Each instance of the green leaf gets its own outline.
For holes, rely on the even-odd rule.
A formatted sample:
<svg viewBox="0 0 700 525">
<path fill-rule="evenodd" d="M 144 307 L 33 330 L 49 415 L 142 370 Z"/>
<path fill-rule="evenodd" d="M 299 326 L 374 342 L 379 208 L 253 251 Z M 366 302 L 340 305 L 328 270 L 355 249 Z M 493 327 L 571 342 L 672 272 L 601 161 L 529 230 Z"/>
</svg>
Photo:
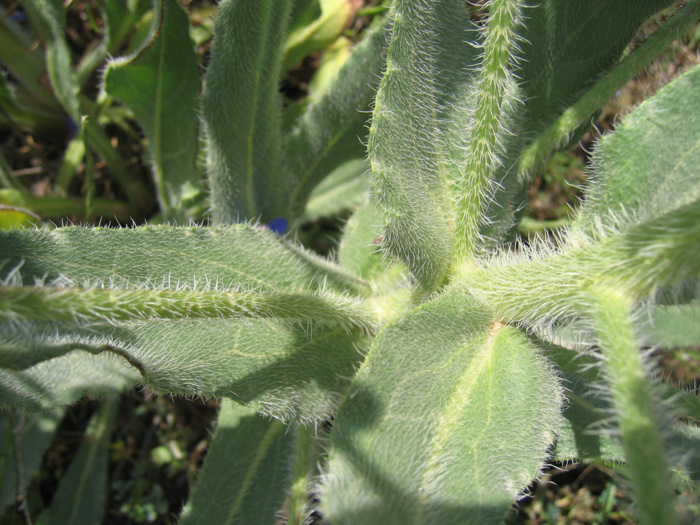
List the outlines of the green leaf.
<svg viewBox="0 0 700 525">
<path fill-rule="evenodd" d="M 594 286 L 590 291 L 590 315 L 602 357 L 603 371 L 615 411 L 615 422 L 620 434 L 632 486 L 638 507 L 637 513 L 641 524 L 652 525 L 659 523 L 680 524 L 674 508 L 675 492 L 670 481 L 669 470 L 668 449 L 662 438 L 664 415 L 658 410 L 645 367 L 644 358 L 638 347 L 632 323 L 633 312 L 632 303 L 624 294 L 615 289 Z"/>
<path fill-rule="evenodd" d="M 460 289 L 450 289 L 434 300 L 420 306 L 379 334 L 365 363 L 359 371 L 335 419 L 331 435 L 328 469 L 321 488 L 321 506 L 329 522 L 355 524 L 457 523 L 500 524 L 516 498 L 538 474 L 559 426 L 562 394 L 557 377 L 541 353 L 520 331 L 493 320 L 489 311 Z"/>
<path fill-rule="evenodd" d="M 655 218 L 700 199 L 700 172 L 697 168 L 700 163 L 700 112 L 694 102 L 700 95 L 700 66 L 696 66 L 663 88 L 643 103 L 618 126 L 615 132 L 603 138 L 593 156 L 594 174 L 584 203 L 576 220 L 572 225 L 572 231 L 593 234 L 603 226 L 621 226 Z"/>
<path fill-rule="evenodd" d="M 125 103 L 133 112 L 147 137 L 152 169 L 162 209 L 166 219 L 174 219 L 183 222 L 186 218 L 182 209 L 183 201 L 196 194 L 201 175 L 197 167 L 198 143 L 198 110 L 200 91 L 200 74 L 199 57 L 189 36 L 189 17 L 176 0 L 162 0 L 152 30 L 152 36 L 135 55 L 109 62 L 104 79 L 104 89 L 111 95 Z"/>
<path fill-rule="evenodd" d="M 268 291 L 309 291 L 327 289 L 359 295 L 369 295 L 369 286 L 339 267 L 288 242 L 268 230 L 244 224 L 227 227 L 213 228 L 150 226 L 127 229 L 70 227 L 51 230 L 20 230 L 0 232 L 0 264 L 4 275 L 17 267 L 25 285 L 34 285 L 35 281 L 48 282 L 61 277 L 85 286 L 101 284 L 111 288 L 147 288 L 232 289 Z"/>
<path fill-rule="evenodd" d="M 338 251 L 338 260 L 339 264 L 365 279 L 370 279 L 382 276 L 387 270 L 391 263 L 384 258 L 380 252 L 382 216 L 376 206 L 376 202 L 372 199 L 360 206 L 347 222 L 341 240 Z"/>
<path fill-rule="evenodd" d="M 0 407 L 15 407 L 23 410 L 35 412 L 50 410 L 57 407 L 70 405 L 86 394 L 97 396 L 117 394 L 128 388 L 135 386 L 139 378 L 137 373 L 124 366 L 122 362 L 109 355 L 94 356 L 78 353 L 70 354 L 40 363 L 26 370 L 18 371 L 0 369 Z M 32 345 L 31 339 L 25 332 L 24 345 Z M 8 333 L 7 327 L 3 326 L 0 331 L 3 336 Z M 56 336 L 53 331 L 50 336 Z"/>
<path fill-rule="evenodd" d="M 207 134 L 207 164 L 212 198 L 213 218 L 216 223 L 231 223 L 249 219 L 260 219 L 265 222 L 285 215 L 287 199 L 285 180 L 279 169 L 281 100 L 278 88 L 282 50 L 286 33 L 286 24 L 291 2 L 280 2 L 276 0 L 223 0 L 219 5 L 215 39 L 205 80 L 203 95 L 203 113 Z"/>
<path fill-rule="evenodd" d="M 386 24 L 382 24 L 372 30 L 356 48 L 333 80 L 326 94 L 310 104 L 284 143 L 283 172 L 289 175 L 289 196 L 292 219 L 301 214 L 312 190 L 326 176 L 346 161 L 363 158 L 365 154 L 366 130 L 368 115 L 377 87 L 384 62 L 383 58 L 386 45 Z"/>
<path fill-rule="evenodd" d="M 128 2 L 106 2 L 104 5 L 104 15 L 107 25 L 107 33 L 106 37 L 110 53 L 117 53 L 119 49 L 131 31 L 135 29 L 139 21 L 145 14 L 148 10 L 153 8 L 153 2 L 150 0 L 137 0 Z"/>
<path fill-rule="evenodd" d="M 17 497 L 25 491 L 38 472 L 44 454 L 51 442 L 57 428 L 64 414 L 64 410 L 59 408 L 46 413 L 34 414 L 21 414 L 16 411 L 3 410 L 0 414 L 0 517 L 11 503 L 18 501 Z M 24 487 L 19 486 L 19 480 L 23 479 Z"/>
<path fill-rule="evenodd" d="M 591 0 L 584 2 L 560 2 L 556 0 L 543 0 L 525 11 L 526 20 L 522 32 L 522 59 L 518 73 L 524 87 L 527 117 L 520 132 L 529 137 L 534 137 L 561 114 L 562 109 L 572 105 L 580 95 L 593 85 L 603 72 L 615 66 L 623 52 L 641 24 L 656 12 L 672 4 L 673 0 L 637 0 L 633 2 L 621 2 L 617 0 Z"/>
<path fill-rule="evenodd" d="M 578 130 L 585 130 L 587 124 L 622 87 L 647 67 L 675 41 L 695 25 L 700 17 L 700 1 L 694 0 L 689 2 L 658 28 L 638 47 L 632 51 L 617 65 L 603 76 L 574 103 L 532 141 L 522 153 L 518 170 L 520 175 L 532 175 L 533 171 L 541 167 L 549 157 L 559 149 L 571 142 Z"/>
<path fill-rule="evenodd" d="M 492 201 L 488 204 L 485 214 L 488 219 L 480 231 L 486 240 L 511 241 L 512 229 L 527 204 L 522 174 L 531 174 L 543 159 L 532 159 L 533 155 L 542 155 L 541 148 L 549 155 L 558 147 L 562 148 L 583 136 L 595 114 L 617 90 L 605 85 L 608 95 L 602 94 L 598 86 L 589 91 L 602 76 L 617 66 L 620 58 L 642 23 L 657 11 L 671 4 L 672 0 L 641 0 L 637 2 L 620 2 L 616 0 L 596 0 L 588 2 L 560 2 L 555 0 L 527 4 L 523 12 L 522 24 L 515 29 L 519 35 L 516 75 L 520 89 L 519 97 L 525 104 L 515 104 L 515 117 L 507 128 L 514 136 L 503 136 L 505 147 L 495 174 Z M 622 75 L 630 76 L 629 68 L 641 70 L 637 59 L 618 72 L 615 81 Z M 545 135 L 554 132 L 556 146 L 541 146 L 551 139 Z M 664 50 L 655 45 L 652 49 L 654 56 Z M 588 98 L 584 105 L 577 105 L 581 96 Z"/>
<path fill-rule="evenodd" d="M 41 222 L 39 218 L 28 210 L 12 206 L 7 206 L 0 203 L 0 230 L 5 230 L 29 227 L 34 228 L 39 226 Z"/>
<path fill-rule="evenodd" d="M 700 304 L 697 300 L 687 304 L 676 306 L 672 305 L 655 307 L 650 320 L 642 329 L 642 338 L 646 344 L 668 348 L 696 346 L 700 345 Z"/>
<path fill-rule="evenodd" d="M 298 293 L 269 293 L 229 291 L 201 291 L 148 289 L 136 290 L 120 290 L 97 288 L 79 288 L 62 281 L 61 287 L 15 286 L 0 286 L 0 322 L 33 321 L 78 321 L 84 323 L 107 320 L 112 322 L 139 320 L 216 319 L 277 319 L 283 322 L 304 323 L 315 326 L 338 327 L 350 332 L 354 330 L 370 333 L 376 331 L 377 316 L 367 300 L 337 295 L 327 292 L 320 294 Z M 0 358 L 1 366 L 11 366 L 5 362 Z"/>
<path fill-rule="evenodd" d="M 363 203 L 368 199 L 369 191 L 369 178 L 367 174 L 369 170 L 369 163 L 363 159 L 354 159 L 343 164 L 325 177 L 314 189 L 310 195 L 303 215 L 298 219 L 298 223 L 310 222 L 323 217 L 329 217 L 338 215 Z"/>
<path fill-rule="evenodd" d="M 468 18 L 461 0 L 443 0 L 429 3 L 408 1 L 392 3 L 393 31 L 388 50 L 386 71 L 376 98 L 369 140 L 369 155 L 373 172 L 372 185 L 385 218 L 385 227 L 383 245 L 390 255 L 404 262 L 425 287 L 431 290 L 442 284 L 452 259 L 452 239 L 450 225 L 453 213 L 448 187 L 448 171 L 456 166 L 445 158 L 447 148 L 442 129 L 443 121 L 461 110 L 464 114 L 465 93 L 471 84 L 473 67 L 478 53 L 469 43 L 469 31 L 475 28 Z"/>
<path fill-rule="evenodd" d="M 311 52 L 322 50 L 332 44 L 349 24 L 354 14 L 352 0 L 316 0 L 308 5 L 297 21 L 294 27 L 290 28 L 290 32 L 285 45 L 282 69 L 284 72 L 295 65 Z"/>
<path fill-rule="evenodd" d="M 179 525 L 212 524 L 278 524 L 277 515 L 282 509 L 290 484 L 290 469 L 294 447 L 294 433 L 285 428 L 280 422 L 262 418 L 251 409 L 223 400 L 216 429 L 198 482 L 191 498 L 185 507 L 179 521 Z"/>
<path fill-rule="evenodd" d="M 124 358 L 120 363 L 111 362 L 116 370 L 133 379 L 133 373 L 123 364 L 127 363 L 140 372 L 143 380 L 157 392 L 193 396 L 229 397 L 279 419 L 288 420 L 294 418 L 304 421 L 320 421 L 331 416 L 348 387 L 349 379 L 358 365 L 367 346 L 366 338 L 360 334 L 348 334 L 344 329 L 325 329 L 309 323 L 290 324 L 274 319 L 183 319 L 77 325 L 73 323 L 5 323 L 0 326 L 0 344 L 4 361 L 54 358 L 21 372 L 0 370 L 0 384 L 6 388 L 0 399 L 10 406 L 26 406 L 21 396 L 27 393 L 38 399 L 31 404 L 48 403 L 56 395 L 51 386 L 69 383 L 61 374 L 71 373 L 85 384 L 81 393 L 90 388 L 100 391 L 99 376 L 99 366 L 107 356 Z M 68 359 L 75 360 L 75 369 L 64 371 L 63 363 L 70 367 Z M 61 390 L 57 403 L 70 397 Z"/>
<path fill-rule="evenodd" d="M 119 406 L 119 397 L 112 397 L 104 400 L 91 420 L 85 435 L 85 440 L 81 446 L 76 457 L 61 480 L 53 499 L 53 503 L 50 509 L 49 525 L 75 525 L 89 523 L 102 523 L 107 501 L 107 471 L 109 455 L 109 442 Z"/>
<path fill-rule="evenodd" d="M 46 45 L 46 62 L 50 79 L 55 95 L 71 119 L 77 124 L 80 120 L 81 114 L 78 96 L 80 89 L 76 73 L 72 65 L 71 54 L 66 40 L 65 29 L 65 12 L 62 0 L 23 0 L 24 6 L 33 12 L 45 27 Z"/>
</svg>

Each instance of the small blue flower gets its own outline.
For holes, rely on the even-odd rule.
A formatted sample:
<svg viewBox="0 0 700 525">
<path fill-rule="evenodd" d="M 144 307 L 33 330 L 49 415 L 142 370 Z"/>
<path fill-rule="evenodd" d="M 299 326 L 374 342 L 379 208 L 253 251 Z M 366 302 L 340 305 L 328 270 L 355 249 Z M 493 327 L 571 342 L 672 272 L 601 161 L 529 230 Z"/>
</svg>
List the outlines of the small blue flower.
<svg viewBox="0 0 700 525">
<path fill-rule="evenodd" d="M 281 236 L 286 232 L 288 226 L 288 222 L 285 218 L 276 218 L 271 220 L 268 224 L 268 228 L 274 232 Z"/>
</svg>

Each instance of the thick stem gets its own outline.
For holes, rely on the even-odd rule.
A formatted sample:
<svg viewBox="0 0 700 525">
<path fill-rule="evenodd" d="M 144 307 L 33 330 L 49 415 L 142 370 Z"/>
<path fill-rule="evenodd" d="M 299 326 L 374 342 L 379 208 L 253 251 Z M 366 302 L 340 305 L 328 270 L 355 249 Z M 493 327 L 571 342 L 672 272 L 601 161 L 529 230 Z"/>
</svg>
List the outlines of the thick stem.
<svg viewBox="0 0 700 525">
<path fill-rule="evenodd" d="M 358 329 L 370 333 L 376 330 L 377 317 L 370 304 L 350 297 L 308 294 L 265 294 L 253 292 L 221 292 L 135 289 L 127 290 L 100 288 L 77 288 L 4 286 L 0 290 L 0 321 L 24 320 L 33 321 L 107 321 L 111 322 L 152 319 L 239 318 L 274 318 L 285 321 L 315 323 L 328 326 L 338 326 L 348 331 Z"/>
<path fill-rule="evenodd" d="M 465 168 L 461 176 L 453 185 L 453 197 L 455 201 L 456 217 L 454 227 L 455 243 L 457 247 L 458 263 L 470 260 L 478 248 L 479 229 L 486 221 L 484 214 L 486 206 L 493 193 L 494 174 L 500 162 L 500 151 L 507 129 L 507 107 L 517 101 L 517 95 L 514 91 L 513 69 L 517 60 L 514 55 L 518 48 L 515 29 L 520 22 L 522 9 L 521 0 L 492 0 L 489 5 L 489 19 L 483 43 L 483 60 L 476 89 L 476 106 L 470 148 Z"/>
<path fill-rule="evenodd" d="M 638 349 L 632 323 L 631 300 L 619 293 L 609 289 L 595 289 L 593 293 L 593 319 L 604 361 L 605 373 L 611 389 L 616 415 L 638 509 L 640 523 L 651 525 L 663 523 L 669 525 L 679 523 L 674 508 L 675 495 L 670 482 L 668 465 L 664 451 L 664 446 L 652 395 L 645 373 L 643 359 Z"/>
</svg>

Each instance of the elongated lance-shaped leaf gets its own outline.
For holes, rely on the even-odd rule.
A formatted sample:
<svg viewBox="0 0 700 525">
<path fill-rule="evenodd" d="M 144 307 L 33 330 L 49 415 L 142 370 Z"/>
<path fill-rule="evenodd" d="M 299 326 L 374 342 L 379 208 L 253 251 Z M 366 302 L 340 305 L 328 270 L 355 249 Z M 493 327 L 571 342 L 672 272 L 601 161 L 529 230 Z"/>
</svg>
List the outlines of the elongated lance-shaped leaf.
<svg viewBox="0 0 700 525">
<path fill-rule="evenodd" d="M 49 512 L 49 525 L 77 525 L 87 523 L 102 523 L 107 501 L 107 472 L 110 448 L 108 446 L 119 406 L 119 397 L 112 397 L 104 400 L 91 420 L 85 435 L 85 440 L 64 476 L 62 477 Z"/>
<path fill-rule="evenodd" d="M 700 1 L 696 0 L 688 3 L 661 26 L 640 46 L 623 59 L 621 63 L 603 77 L 579 99 L 541 133 L 522 153 L 518 169 L 520 175 L 529 175 L 543 164 L 557 150 L 567 145 L 576 131 L 592 119 L 595 113 L 603 107 L 608 100 L 632 78 L 646 67 L 678 38 L 695 25 L 700 17 Z"/>
<path fill-rule="evenodd" d="M 601 223 L 605 226 L 636 222 L 657 216 L 700 199 L 700 112 L 695 102 L 700 96 L 700 66 L 696 66 L 660 90 L 626 118 L 613 134 L 604 137 L 593 155 L 594 171 L 584 203 L 576 220 L 572 225 L 572 232 L 596 233 Z"/>
<path fill-rule="evenodd" d="M 367 346 L 367 338 L 357 333 L 349 334 L 341 328 L 323 328 L 311 323 L 291 323 L 274 319 L 162 319 L 147 321 L 80 325 L 64 322 L 25 322 L 3 323 L 0 327 L 0 344 L 5 360 L 25 364 L 31 360 L 50 359 L 22 372 L 4 370 L 0 383 L 8 392 L 1 399 L 11 406 L 23 406 L 22 392 L 34 389 L 39 403 L 44 399 L 42 388 L 61 383 L 63 372 L 60 366 L 54 376 L 51 368 L 59 359 L 96 355 L 99 359 L 106 355 L 124 359 L 117 367 L 126 374 L 128 364 L 139 372 L 142 380 L 157 392 L 193 396 L 229 397 L 241 403 L 253 406 L 261 412 L 283 420 L 321 421 L 332 414 L 346 390 Z M 85 359 L 74 371 L 88 385 L 93 385 L 89 359 Z M 33 382 L 36 369 L 41 372 L 40 378 Z"/>
<path fill-rule="evenodd" d="M 293 131 L 285 140 L 282 170 L 288 177 L 290 208 L 290 218 L 294 219 L 302 212 L 312 190 L 324 177 L 346 161 L 365 157 L 368 113 L 378 85 L 383 64 L 387 35 L 387 23 L 383 23 L 369 32 L 364 41 L 357 45 L 352 54 L 334 78 L 326 94 L 308 107 Z"/>
<path fill-rule="evenodd" d="M 183 8 L 174 0 L 160 0 L 156 5 L 156 14 L 150 39 L 132 56 L 112 61 L 108 64 L 104 79 L 104 89 L 111 95 L 122 101 L 132 110 L 148 139 L 148 147 L 151 158 L 151 167 L 164 217 L 182 222 L 186 219 L 182 205 L 184 200 L 196 194 L 201 175 L 197 167 L 200 78 L 199 58 L 189 34 L 189 19 Z"/>
<path fill-rule="evenodd" d="M 646 377 L 642 355 L 638 349 L 631 319 L 632 314 L 631 303 L 628 298 L 614 290 L 599 288 L 591 291 L 592 317 L 603 359 L 605 375 L 610 389 L 633 488 L 635 493 L 640 523 L 650 525 L 661 523 L 672 525 L 679 522 L 674 509 L 675 494 L 669 479 L 668 463 L 662 438 L 654 400 Z"/>
<path fill-rule="evenodd" d="M 38 472 L 42 459 L 52 440 L 65 411 L 61 407 L 45 413 L 35 414 L 27 414 L 11 410 L 3 410 L 0 414 L 0 480 L 0 517 L 9 505 L 13 502 L 19 501 L 18 496 L 23 494 Z"/>
<path fill-rule="evenodd" d="M 390 255 L 404 261 L 426 289 L 433 289 L 443 283 L 452 258 L 452 239 L 450 223 L 454 215 L 448 187 L 448 168 L 444 154 L 445 146 L 441 130 L 443 113 L 461 87 L 471 79 L 476 52 L 467 42 L 473 27 L 460 0 L 423 1 L 419 0 L 402 0 L 392 4 L 393 31 L 387 54 L 386 72 L 377 95 L 369 140 L 369 155 L 373 172 L 372 185 L 385 218 L 385 227 L 383 245 Z"/>
<path fill-rule="evenodd" d="M 554 253 L 544 250 L 542 254 L 534 250 L 521 256 L 504 255 L 491 261 L 486 268 L 475 270 L 467 269 L 463 275 L 463 282 L 474 294 L 495 309 L 501 319 L 514 322 L 544 323 L 563 318 L 572 318 L 587 314 L 587 290 L 593 286 L 602 285 L 622 291 L 632 298 L 639 299 L 647 297 L 666 286 L 671 286 L 700 275 L 700 267 L 697 263 L 700 252 L 700 201 L 695 201 L 669 213 L 633 227 L 622 233 L 613 232 L 595 241 L 582 242 L 575 248 L 570 247 Z"/>
<path fill-rule="evenodd" d="M 279 170 L 281 101 L 278 89 L 282 51 L 285 39 L 287 18 L 291 3 L 274 0 L 223 0 L 219 5 L 215 39 L 204 86 L 203 99 L 203 112 L 207 135 L 207 166 L 210 182 L 214 222 L 230 223 L 251 219 L 260 219 L 267 222 L 284 214 L 287 207 L 285 177 Z"/>
<path fill-rule="evenodd" d="M 150 226 L 128 229 L 70 227 L 51 230 L 20 230 L 0 232 L 0 262 L 4 279 L 14 268 L 18 268 L 24 284 L 33 285 L 37 281 L 50 281 L 62 277 L 84 286 L 106 286 L 112 288 L 187 288 L 195 290 L 255 289 L 262 291 L 298 291 L 327 289 L 359 295 L 369 295 L 369 285 L 341 268 L 282 239 L 271 231 L 245 224 L 217 228 Z"/>
<path fill-rule="evenodd" d="M 521 23 L 523 6 L 521 0 L 491 0 L 488 5 L 489 13 L 483 44 L 483 57 L 476 82 L 476 106 L 472 117 L 473 122 L 465 165 L 458 178 L 454 180 L 452 190 L 456 214 L 454 225 L 454 234 L 459 262 L 471 259 L 479 247 L 479 230 L 488 219 L 485 214 L 487 204 L 494 196 L 496 182 L 493 177 L 501 161 L 501 146 L 505 141 L 504 137 L 508 132 L 507 109 L 516 105 L 517 91 L 512 70 L 516 67 L 517 61 L 515 54 L 518 48 L 516 27 Z"/>
<path fill-rule="evenodd" d="M 118 394 L 138 384 L 139 376 L 135 370 L 125 367 L 123 362 L 110 355 L 105 354 L 96 356 L 75 352 L 38 364 L 26 370 L 18 371 L 0 369 L 0 407 L 15 407 L 26 411 L 41 412 L 70 405 L 85 395 L 98 396 Z M 17 340 L 16 348 L 31 346 L 36 347 L 26 330 Z M 11 337 L 10 327 L 5 326 L 0 327 L 4 345 L 6 338 Z M 45 335 L 46 339 L 55 341 L 57 337 L 55 329 Z"/>
<path fill-rule="evenodd" d="M 516 498 L 538 474 L 559 425 L 562 396 L 558 380 L 547 361 L 520 331 L 494 321 L 489 311 L 463 291 L 452 288 L 434 300 L 419 307 L 380 333 L 338 412 L 331 434 L 328 471 L 324 476 L 320 497 L 322 510 L 333 524 L 500 524 Z"/>
<path fill-rule="evenodd" d="M 70 51 L 67 43 L 64 29 L 65 23 L 65 14 L 63 2 L 59 0 L 23 0 L 23 4 L 37 16 L 46 27 L 48 39 L 46 46 L 46 62 L 50 80 L 56 97 L 64 108 L 69 117 L 76 123 L 80 121 L 80 104 L 78 99 L 79 87 L 77 76 L 72 66 Z"/>
<path fill-rule="evenodd" d="M 294 432 L 284 427 L 280 422 L 263 418 L 250 409 L 236 404 L 228 400 L 223 400 L 215 432 L 200 476 L 191 498 L 185 507 L 179 521 L 179 525 L 215 524 L 227 525 L 256 523 L 273 525 L 278 522 L 278 515 L 281 511 L 291 483 L 291 467 L 294 450 Z"/>
</svg>

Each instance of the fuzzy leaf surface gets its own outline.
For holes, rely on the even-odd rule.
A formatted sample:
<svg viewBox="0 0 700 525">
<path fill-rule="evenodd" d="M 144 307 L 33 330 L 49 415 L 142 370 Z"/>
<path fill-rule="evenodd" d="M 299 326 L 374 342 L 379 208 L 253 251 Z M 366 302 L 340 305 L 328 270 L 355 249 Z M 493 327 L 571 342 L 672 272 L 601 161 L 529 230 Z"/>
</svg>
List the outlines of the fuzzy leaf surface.
<svg viewBox="0 0 700 525">
<path fill-rule="evenodd" d="M 281 58 L 286 32 L 287 17 L 292 2 L 280 2 L 276 0 L 223 0 L 219 6 L 210 64 L 205 79 L 203 95 L 203 114 L 207 135 L 207 165 L 212 197 L 213 217 L 216 223 L 232 223 L 252 219 L 265 221 L 284 216 L 287 198 L 285 180 L 279 169 L 280 151 L 280 122 L 281 100 L 278 88 Z"/>
<path fill-rule="evenodd" d="M 326 289 L 363 295 L 370 293 L 367 284 L 325 260 L 281 239 L 271 231 L 243 224 L 217 228 L 150 226 L 126 229 L 69 227 L 52 230 L 20 230 L 0 232 L 0 248 L 3 277 L 18 266 L 24 285 L 32 285 L 37 281 L 49 281 L 61 277 L 85 286 L 100 284 L 114 288 L 160 288 L 184 286 L 194 289 L 210 287 L 248 289 L 263 291 L 297 291 Z"/>
<path fill-rule="evenodd" d="M 422 305 L 380 333 L 337 414 L 332 431 L 328 470 L 321 488 L 321 507 L 332 524 L 402 524 L 501 523 L 517 495 L 538 475 L 559 425 L 562 396 L 558 380 L 544 356 L 518 331 L 494 321 L 489 312 L 460 289 L 451 289 L 432 301 Z"/>
<path fill-rule="evenodd" d="M 290 471 L 294 449 L 294 433 L 278 421 L 263 418 L 252 409 L 238 405 L 228 400 L 223 400 L 217 424 L 202 471 L 191 498 L 185 507 L 179 521 L 179 525 L 215 524 L 227 525 L 256 523 L 273 525 L 277 522 L 277 514 L 281 511 L 291 480 Z"/>
<path fill-rule="evenodd" d="M 700 112 L 695 102 L 700 96 L 700 66 L 696 66 L 660 90 L 631 113 L 612 134 L 603 137 L 593 156 L 593 165 L 596 169 L 584 203 L 571 230 L 593 234 L 601 222 L 606 226 L 620 227 L 618 222 L 630 223 L 651 219 L 700 199 Z"/>
<path fill-rule="evenodd" d="M 197 169 L 200 80 L 199 58 L 189 35 L 189 20 L 183 8 L 175 0 L 161 0 L 151 39 L 135 55 L 109 62 L 104 79 L 104 89 L 127 105 L 133 112 L 148 138 L 152 171 L 165 217 L 182 221 L 186 218 L 181 215 L 182 201 L 196 193 L 201 175 Z"/>
<path fill-rule="evenodd" d="M 34 395 L 41 404 L 46 397 L 56 397 L 50 386 L 61 384 L 66 372 L 89 387 L 99 374 L 99 366 L 94 373 L 90 367 L 93 362 L 97 365 L 109 356 L 119 356 L 125 360 L 115 364 L 114 372 L 120 372 L 134 381 L 134 373 L 124 365 L 129 364 L 141 374 L 141 379 L 158 392 L 194 396 L 229 397 L 241 403 L 254 406 L 258 411 L 282 419 L 319 420 L 330 415 L 347 389 L 349 380 L 362 358 L 360 351 L 367 346 L 363 336 L 349 334 L 343 329 L 321 329 L 312 325 L 284 323 L 274 319 L 232 319 L 210 318 L 142 321 L 138 322 L 79 325 L 72 323 L 5 323 L 1 328 L 0 348 L 28 359 L 34 357 L 46 360 L 23 371 L 2 370 L 0 384 L 9 391 L 1 399 L 10 406 L 24 406 L 23 393 L 37 391 Z M 56 402 L 64 399 L 62 391 Z"/>
<path fill-rule="evenodd" d="M 405 0 L 392 4 L 393 30 L 387 53 L 387 66 L 376 100 L 369 140 L 369 155 L 373 172 L 372 185 L 385 219 L 384 246 L 392 256 L 404 262 L 427 289 L 433 289 L 443 281 L 452 258 L 452 244 L 450 223 L 453 213 L 448 187 L 446 147 L 441 127 L 449 102 L 456 102 L 472 78 L 472 69 L 477 52 L 467 41 L 474 36 L 468 33 L 474 29 L 460 0 L 443 0 L 432 2 Z"/>
<path fill-rule="evenodd" d="M 673 286 L 700 275 L 697 261 L 700 256 L 700 199 L 642 223 L 634 225 L 622 232 L 606 232 L 597 239 L 578 238 L 579 245 L 566 247 L 557 252 L 546 250 L 542 254 L 533 250 L 520 256 L 503 255 L 490 261 L 488 267 L 474 271 L 468 270 L 464 276 L 464 283 L 474 294 L 493 308 L 500 318 L 512 322 L 543 323 L 586 315 L 590 304 L 588 292 L 592 287 L 603 286 L 623 292 L 629 297 L 637 299 L 648 297 L 666 286 Z"/>
<path fill-rule="evenodd" d="M 28 369 L 19 371 L 0 369 L 0 407 L 12 407 L 33 412 L 42 412 L 59 407 L 68 406 L 87 394 L 97 397 L 118 394 L 138 384 L 139 376 L 137 372 L 124 366 L 123 362 L 107 354 L 93 356 L 74 352 L 51 360 L 42 362 Z M 22 344 L 32 347 L 36 346 L 27 335 Z M 0 334 L 6 335 L 7 326 L 1 326 Z M 53 331 L 50 336 L 56 336 Z"/>
</svg>

